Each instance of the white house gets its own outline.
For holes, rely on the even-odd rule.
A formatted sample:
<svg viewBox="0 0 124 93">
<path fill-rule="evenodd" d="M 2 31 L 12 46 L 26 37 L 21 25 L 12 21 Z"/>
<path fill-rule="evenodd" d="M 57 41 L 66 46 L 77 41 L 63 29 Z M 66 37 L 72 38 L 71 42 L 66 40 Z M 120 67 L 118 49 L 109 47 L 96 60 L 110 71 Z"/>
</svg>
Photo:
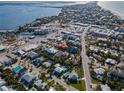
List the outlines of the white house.
<svg viewBox="0 0 124 93">
<path fill-rule="evenodd" d="M 105 61 L 106 64 L 114 65 L 117 64 L 117 61 L 113 59 L 109 58 L 108 57 Z"/>
<path fill-rule="evenodd" d="M 100 80 L 102 80 L 105 70 L 102 68 L 96 68 L 95 70 L 94 68 L 95 75 L 96 73 L 96 78 Z"/>
<path fill-rule="evenodd" d="M 57 53 L 58 51 L 58 50 L 52 47 L 51 49 L 50 47 L 47 51 L 48 53 L 53 54 Z"/>
</svg>

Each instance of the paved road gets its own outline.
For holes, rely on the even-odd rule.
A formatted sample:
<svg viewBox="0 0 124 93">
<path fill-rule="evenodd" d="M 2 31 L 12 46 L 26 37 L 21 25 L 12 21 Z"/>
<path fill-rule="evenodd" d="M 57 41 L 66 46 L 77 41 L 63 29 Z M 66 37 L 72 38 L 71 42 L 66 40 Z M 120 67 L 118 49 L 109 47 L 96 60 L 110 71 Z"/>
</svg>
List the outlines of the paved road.
<svg viewBox="0 0 124 93">
<path fill-rule="evenodd" d="M 93 89 L 90 87 L 92 83 L 89 70 L 88 64 L 89 60 L 86 54 L 85 41 L 85 35 L 89 27 L 88 26 L 82 34 L 81 39 L 82 50 L 81 53 L 82 59 L 82 63 L 84 74 L 84 78 L 86 86 L 86 90 L 88 91 L 92 91 Z"/>
<path fill-rule="evenodd" d="M 53 80 L 54 79 L 56 83 L 57 81 L 60 85 L 64 85 L 62 86 L 68 90 L 66 91 L 80 91 L 71 86 L 66 84 L 65 82 L 60 79 L 56 78 L 58 77 L 53 76 Z"/>
</svg>

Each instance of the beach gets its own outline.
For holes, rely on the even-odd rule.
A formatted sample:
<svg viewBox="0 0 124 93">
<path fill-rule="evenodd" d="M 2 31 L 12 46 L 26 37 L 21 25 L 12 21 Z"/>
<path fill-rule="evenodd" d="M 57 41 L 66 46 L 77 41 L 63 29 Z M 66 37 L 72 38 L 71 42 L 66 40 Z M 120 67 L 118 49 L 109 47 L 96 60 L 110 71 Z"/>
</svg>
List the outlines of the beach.
<svg viewBox="0 0 124 93">
<path fill-rule="evenodd" d="M 109 10 L 116 15 L 122 18 L 123 20 L 124 18 L 124 9 L 123 11 L 124 5 L 123 7 L 124 3 L 123 1 L 100 1 L 99 0 L 98 5 L 107 10 Z"/>
</svg>

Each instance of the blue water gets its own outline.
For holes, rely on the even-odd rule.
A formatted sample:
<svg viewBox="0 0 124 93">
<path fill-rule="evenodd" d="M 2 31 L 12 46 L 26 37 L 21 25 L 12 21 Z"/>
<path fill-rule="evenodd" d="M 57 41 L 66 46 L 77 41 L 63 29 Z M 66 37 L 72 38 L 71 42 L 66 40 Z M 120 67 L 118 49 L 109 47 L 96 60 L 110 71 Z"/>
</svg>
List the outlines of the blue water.
<svg viewBox="0 0 124 93">
<path fill-rule="evenodd" d="M 97 3 L 104 8 L 111 10 L 111 11 L 116 13 L 119 14 L 123 19 L 124 17 L 124 1 L 104 1 Z"/>
<path fill-rule="evenodd" d="M 59 8 L 52 8 L 40 7 L 21 5 L 1 5 L 0 8 L 0 30 L 8 30 L 17 28 L 17 27 L 26 23 L 28 23 L 34 21 L 36 18 L 48 16 L 58 15 L 60 13 L 61 9 Z"/>
<path fill-rule="evenodd" d="M 28 6 L 24 5 L 0 5 L 0 30 L 7 30 L 14 29 L 21 25 L 24 25 L 25 23 L 29 23 L 35 20 L 36 18 L 41 17 L 49 16 L 58 15 L 60 13 L 61 9 L 59 8 L 53 8 L 39 7 L 27 5 Z M 99 5 L 107 9 L 111 10 L 115 12 L 115 11 L 120 14 L 122 15 L 120 16 L 124 16 L 124 1 L 106 1 L 102 2 L 99 2 Z M 65 5 L 69 5 L 69 3 L 46 3 L 45 5 L 61 6 Z M 82 2 L 75 2 L 75 4 L 83 4 L 84 2 L 84 1 Z"/>
</svg>

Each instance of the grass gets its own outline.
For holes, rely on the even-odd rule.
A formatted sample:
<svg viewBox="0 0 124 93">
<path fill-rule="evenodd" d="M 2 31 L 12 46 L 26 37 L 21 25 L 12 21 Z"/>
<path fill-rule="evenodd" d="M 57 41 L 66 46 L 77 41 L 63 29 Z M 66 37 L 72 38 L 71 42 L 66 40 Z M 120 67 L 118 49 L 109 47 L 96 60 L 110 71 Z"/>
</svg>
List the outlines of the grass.
<svg viewBox="0 0 124 93">
<path fill-rule="evenodd" d="M 55 81 L 53 79 L 52 81 L 48 81 L 47 84 L 49 86 L 54 86 Z"/>
<path fill-rule="evenodd" d="M 85 81 L 84 80 L 80 80 L 76 83 L 70 83 L 71 86 L 79 90 L 80 91 L 85 91 L 86 89 L 85 85 Z"/>
<path fill-rule="evenodd" d="M 99 84 L 99 81 L 94 79 L 91 81 L 95 84 Z"/>
<path fill-rule="evenodd" d="M 57 83 L 57 84 L 54 85 L 54 88 L 58 91 L 66 91 L 66 88 L 65 88 L 61 85 Z"/>
<path fill-rule="evenodd" d="M 84 73 L 83 72 L 82 67 L 75 67 L 74 69 L 77 73 L 79 77 L 79 78 L 83 78 L 84 77 Z"/>
<path fill-rule="evenodd" d="M 53 79 L 52 81 L 48 81 L 47 85 L 50 86 L 54 87 L 57 91 L 66 91 L 66 88 L 65 88 L 61 85 L 59 83 L 55 83 L 55 81 Z"/>
</svg>

